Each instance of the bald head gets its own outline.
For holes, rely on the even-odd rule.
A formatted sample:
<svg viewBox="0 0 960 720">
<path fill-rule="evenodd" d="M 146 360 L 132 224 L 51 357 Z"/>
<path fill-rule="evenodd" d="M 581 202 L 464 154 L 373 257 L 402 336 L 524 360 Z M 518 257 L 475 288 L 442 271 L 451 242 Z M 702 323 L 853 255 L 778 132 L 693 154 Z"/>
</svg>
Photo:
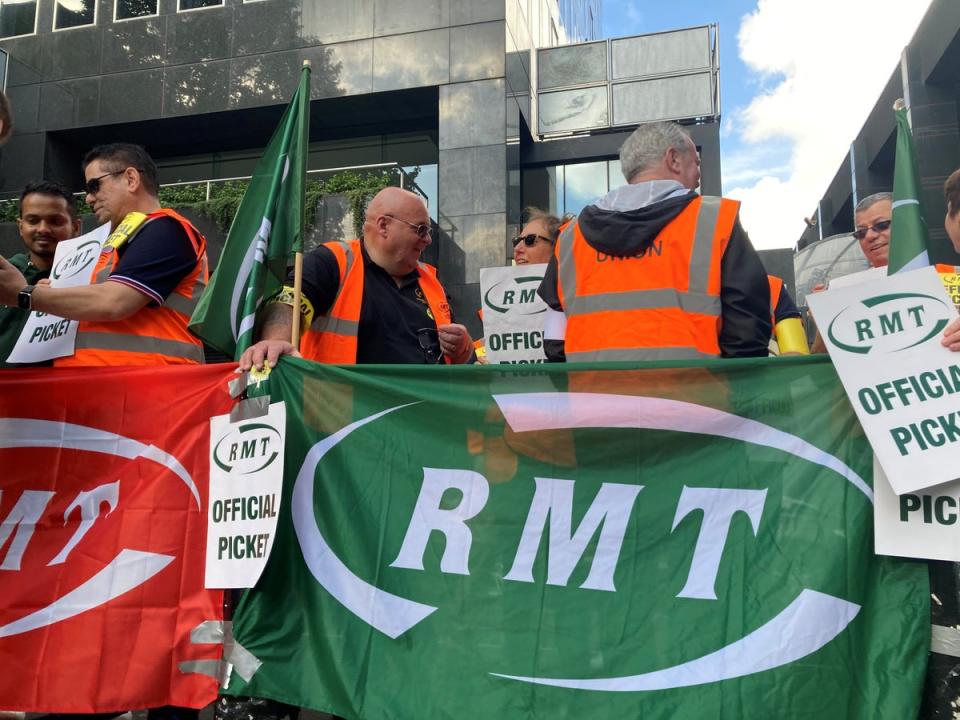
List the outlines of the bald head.
<svg viewBox="0 0 960 720">
<path fill-rule="evenodd" d="M 399 217 L 406 217 L 405 213 L 415 213 L 422 209 L 425 215 L 425 204 L 422 198 L 414 193 L 397 187 L 386 187 L 377 193 L 368 204 L 365 216 L 365 224 L 372 221 L 384 214 L 395 215 Z"/>
<path fill-rule="evenodd" d="M 395 187 L 387 187 L 376 194 L 367 207 L 363 228 L 364 232 L 363 241 L 369 255 L 374 262 L 397 280 L 416 269 L 421 253 L 431 243 L 429 214 L 422 198 L 414 193 Z"/>
</svg>

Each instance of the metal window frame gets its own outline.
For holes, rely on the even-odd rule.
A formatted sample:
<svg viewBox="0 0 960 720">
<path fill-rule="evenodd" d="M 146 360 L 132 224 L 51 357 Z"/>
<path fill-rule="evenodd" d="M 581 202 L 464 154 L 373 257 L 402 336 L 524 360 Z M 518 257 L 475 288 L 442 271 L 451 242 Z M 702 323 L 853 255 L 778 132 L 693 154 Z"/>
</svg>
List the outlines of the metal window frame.
<svg viewBox="0 0 960 720">
<path fill-rule="evenodd" d="M 120 23 L 133 21 L 151 18 L 159 16 L 159 6 L 160 0 L 154 0 L 156 9 L 155 13 L 144 15 L 140 15 L 123 18 L 117 18 L 117 8 L 122 0 L 114 0 L 112 18 L 112 22 L 116 23 Z"/>
<path fill-rule="evenodd" d="M 176 14 L 186 13 L 206 11 L 225 8 L 226 0 L 218 0 L 218 4 L 203 7 L 182 9 L 181 4 L 184 0 L 176 0 L 177 4 Z"/>
<path fill-rule="evenodd" d="M 0 36 L 0 40 L 4 40 L 16 38 L 29 37 L 38 33 L 39 13 L 39 6 L 40 0 L 29 0 L 33 2 L 34 8 L 34 18 L 33 31 L 16 35 Z"/>
<path fill-rule="evenodd" d="M 90 23 L 64 28 L 57 28 L 57 10 L 61 0 L 53 0 L 52 32 L 67 32 L 84 28 L 95 27 L 99 18 L 99 6 L 100 4 L 98 0 L 93 0 L 93 9 L 94 7 L 93 19 Z"/>
</svg>

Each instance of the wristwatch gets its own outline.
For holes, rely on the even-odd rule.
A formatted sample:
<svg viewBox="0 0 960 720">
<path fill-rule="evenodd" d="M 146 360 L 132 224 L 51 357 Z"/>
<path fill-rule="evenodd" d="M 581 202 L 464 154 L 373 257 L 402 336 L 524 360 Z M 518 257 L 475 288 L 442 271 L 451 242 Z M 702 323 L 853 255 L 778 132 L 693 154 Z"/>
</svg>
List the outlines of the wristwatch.
<svg viewBox="0 0 960 720">
<path fill-rule="evenodd" d="M 25 310 L 32 310 L 32 295 L 36 286 L 28 284 L 18 292 L 17 298 L 18 308 Z"/>
</svg>

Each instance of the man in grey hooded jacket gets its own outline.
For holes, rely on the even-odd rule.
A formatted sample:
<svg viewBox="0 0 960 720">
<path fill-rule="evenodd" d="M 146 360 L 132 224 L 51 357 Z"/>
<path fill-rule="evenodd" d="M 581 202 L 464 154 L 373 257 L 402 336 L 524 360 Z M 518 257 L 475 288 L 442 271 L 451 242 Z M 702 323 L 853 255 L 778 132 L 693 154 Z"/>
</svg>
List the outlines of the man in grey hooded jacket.
<svg viewBox="0 0 960 720">
<path fill-rule="evenodd" d="M 627 183 L 586 208 L 564 229 L 539 291 L 549 308 L 544 346 L 549 361 L 566 361 L 567 324 L 594 327 L 586 344 L 580 336 L 570 360 L 671 359 L 711 356 L 736 357 L 766 357 L 771 329 L 769 286 L 764 268 L 739 221 L 736 203 L 719 198 L 701 197 L 695 192 L 700 180 L 699 156 L 689 135 L 676 123 L 656 123 L 640 126 L 623 145 L 619 154 Z M 643 273 L 646 266 L 658 274 L 652 289 L 618 293 L 616 288 L 572 301 L 594 266 L 599 270 L 603 262 L 602 273 Z M 633 323 L 620 338 L 611 339 L 614 333 L 597 330 L 603 310 L 629 311 L 634 297 L 646 314 L 623 314 L 625 324 Z M 691 334 L 712 335 L 697 342 L 676 342 L 677 333 L 666 343 L 662 338 L 672 335 L 670 328 L 655 327 L 673 317 L 693 318 Z M 696 200 L 696 235 L 679 244 L 676 219 Z M 661 263 L 671 253 L 684 253 L 671 267 L 683 267 L 682 278 L 653 268 L 654 262 Z M 729 230 L 719 230 L 720 246 L 708 222 L 715 221 L 719 207 Z M 710 267 L 709 263 L 719 261 L 719 285 Z M 703 279 L 702 293 L 693 291 L 699 275 Z M 650 324 L 636 318 L 651 318 Z M 706 245 L 699 235 L 707 236 Z"/>
</svg>

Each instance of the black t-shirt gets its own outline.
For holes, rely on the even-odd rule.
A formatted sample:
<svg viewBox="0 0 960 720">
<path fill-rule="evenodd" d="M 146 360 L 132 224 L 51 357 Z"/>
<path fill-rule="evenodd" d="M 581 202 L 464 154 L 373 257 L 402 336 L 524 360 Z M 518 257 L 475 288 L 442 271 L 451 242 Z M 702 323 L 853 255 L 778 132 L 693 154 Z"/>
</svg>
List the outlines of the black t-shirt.
<svg viewBox="0 0 960 720">
<path fill-rule="evenodd" d="M 177 220 L 167 217 L 158 217 L 150 220 L 119 250 L 119 260 L 109 280 L 130 286 L 149 297 L 152 305 L 161 305 L 187 275 L 194 270 L 198 261 L 196 253 L 186 232 Z"/>
<path fill-rule="evenodd" d="M 779 296 L 774 307 L 774 325 L 791 318 L 800 318 L 801 314 L 785 285 L 781 285 Z"/>
<path fill-rule="evenodd" d="M 357 364 L 427 364 L 439 358 L 439 342 L 435 332 L 417 333 L 425 328 L 436 330 L 436 324 L 425 296 L 419 285 L 419 275 L 416 270 L 405 276 L 399 286 L 387 272 L 375 264 L 361 244 L 364 267 L 364 282 L 358 333 Z M 317 315 L 327 314 L 332 306 L 339 288 L 339 267 L 333 252 L 326 247 L 322 246 L 304 257 L 302 292 L 312 305 Z"/>
</svg>

